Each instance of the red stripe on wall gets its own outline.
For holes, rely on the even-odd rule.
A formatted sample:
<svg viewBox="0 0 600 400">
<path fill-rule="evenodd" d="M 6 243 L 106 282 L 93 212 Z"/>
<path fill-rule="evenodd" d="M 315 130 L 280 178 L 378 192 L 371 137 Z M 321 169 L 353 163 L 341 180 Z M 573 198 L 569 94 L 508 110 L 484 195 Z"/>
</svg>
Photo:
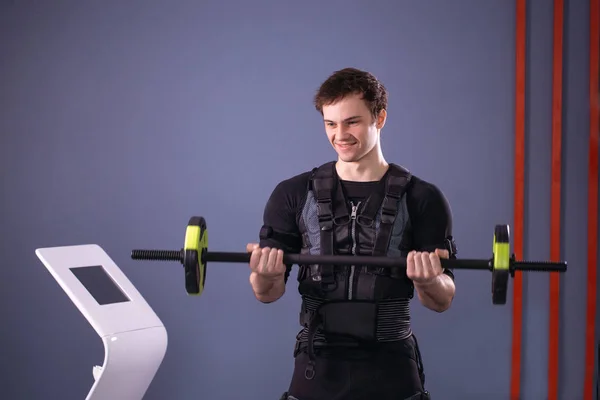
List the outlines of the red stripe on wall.
<svg viewBox="0 0 600 400">
<path fill-rule="evenodd" d="M 598 200 L 599 158 L 599 117 L 600 111 L 599 98 L 599 79 L 600 25 L 600 0 L 590 0 L 590 67 L 589 86 L 590 125 L 589 148 L 588 195 L 587 270 L 587 307 L 586 330 L 585 368 L 584 379 L 584 400 L 592 400 L 594 389 L 594 369 L 596 356 L 595 333 L 597 298 L 598 226 Z"/>
<path fill-rule="evenodd" d="M 514 227 L 514 252 L 517 259 L 523 259 L 524 194 L 525 166 L 525 87 L 526 51 L 526 0 L 516 0 L 516 71 L 515 126 L 515 148 Z M 512 350 L 510 396 L 511 400 L 518 400 L 520 396 L 522 329 L 522 273 L 518 271 L 514 275 L 513 296 Z"/>
<path fill-rule="evenodd" d="M 551 186 L 550 245 L 550 257 L 552 261 L 560 261 L 561 209 L 561 180 L 562 126 L 562 87 L 564 0 L 554 0 L 553 59 L 552 104 L 552 143 L 551 166 Z M 560 277 L 558 273 L 551 273 L 550 278 L 549 337 L 548 380 L 548 400 L 558 400 L 559 347 L 560 285 Z"/>
</svg>

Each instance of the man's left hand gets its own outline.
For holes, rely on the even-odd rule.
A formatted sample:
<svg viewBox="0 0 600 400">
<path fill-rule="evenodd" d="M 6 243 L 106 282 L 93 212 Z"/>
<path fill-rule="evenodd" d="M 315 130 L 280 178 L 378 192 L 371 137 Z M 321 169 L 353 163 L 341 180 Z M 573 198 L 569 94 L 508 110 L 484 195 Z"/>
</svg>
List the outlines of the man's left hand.
<svg viewBox="0 0 600 400">
<path fill-rule="evenodd" d="M 407 257 L 407 277 L 417 284 L 427 284 L 433 282 L 437 277 L 443 273 L 443 268 L 440 259 L 443 258 L 449 259 L 449 254 L 448 250 L 442 249 L 436 249 L 435 252 L 423 252 L 411 251 Z"/>
</svg>

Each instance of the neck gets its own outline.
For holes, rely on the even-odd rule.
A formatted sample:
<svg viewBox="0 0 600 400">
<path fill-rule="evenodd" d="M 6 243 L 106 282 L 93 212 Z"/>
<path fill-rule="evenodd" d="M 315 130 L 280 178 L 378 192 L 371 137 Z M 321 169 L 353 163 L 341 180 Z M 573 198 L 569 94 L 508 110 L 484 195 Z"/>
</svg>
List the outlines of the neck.
<svg viewBox="0 0 600 400">
<path fill-rule="evenodd" d="M 336 170 L 338 175 L 341 180 L 360 182 L 365 182 L 378 181 L 384 176 L 388 169 L 389 165 L 383 155 L 379 145 L 377 145 L 368 153 L 364 157 L 357 161 L 351 162 L 345 162 L 339 159 L 336 164 Z"/>
</svg>

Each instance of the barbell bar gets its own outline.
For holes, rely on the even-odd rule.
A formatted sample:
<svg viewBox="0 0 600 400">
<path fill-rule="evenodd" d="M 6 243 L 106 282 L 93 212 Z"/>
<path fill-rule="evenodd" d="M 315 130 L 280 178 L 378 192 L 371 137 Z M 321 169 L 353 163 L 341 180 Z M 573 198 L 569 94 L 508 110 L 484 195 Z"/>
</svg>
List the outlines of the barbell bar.
<svg viewBox="0 0 600 400">
<path fill-rule="evenodd" d="M 171 261 L 183 263 L 185 275 L 185 287 L 188 294 L 198 296 L 202 294 L 205 286 L 207 265 L 210 262 L 235 263 L 249 263 L 251 254 L 247 252 L 208 252 L 208 233 L 206 221 L 202 216 L 192 216 L 188 223 L 185 236 L 184 247 L 180 250 L 148 250 L 136 249 L 131 252 L 131 259 L 138 260 Z M 506 303 L 509 277 L 514 277 L 515 271 L 545 272 L 553 272 L 564 273 L 567 269 L 567 262 L 531 261 L 515 261 L 515 255 L 510 253 L 510 229 L 508 225 L 496 225 L 494 231 L 492 255 L 491 259 L 441 259 L 442 266 L 447 269 L 468 270 L 484 270 L 492 272 L 492 304 L 502 305 Z M 316 255 L 288 253 L 283 256 L 283 264 L 310 265 L 361 265 L 385 268 L 393 268 L 406 267 L 406 257 L 368 256 L 340 255 Z"/>
</svg>

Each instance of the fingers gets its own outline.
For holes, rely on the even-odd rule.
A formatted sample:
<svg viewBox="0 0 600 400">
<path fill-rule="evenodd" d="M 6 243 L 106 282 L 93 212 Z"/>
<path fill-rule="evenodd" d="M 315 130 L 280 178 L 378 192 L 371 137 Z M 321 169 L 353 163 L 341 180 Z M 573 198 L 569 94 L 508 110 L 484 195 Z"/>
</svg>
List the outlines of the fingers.
<svg viewBox="0 0 600 400">
<path fill-rule="evenodd" d="M 407 275 L 409 279 L 414 280 L 416 276 L 415 257 L 416 251 L 412 251 L 408 253 L 406 262 L 407 264 Z"/>
<path fill-rule="evenodd" d="M 277 253 L 276 259 L 275 261 L 275 265 L 284 267 L 283 261 L 283 257 L 284 253 L 282 250 L 278 250 Z"/>
<path fill-rule="evenodd" d="M 417 277 L 421 279 L 419 280 L 426 281 L 431 280 L 434 276 L 434 269 L 432 263 L 431 256 L 436 257 L 435 253 L 421 252 L 417 252 L 415 256 L 415 261 L 416 269 L 419 273 Z"/>
<path fill-rule="evenodd" d="M 275 251 L 276 253 L 276 249 L 271 249 L 267 247 L 268 248 L 263 248 L 261 252 L 261 256 L 259 268 L 259 272 L 265 274 L 266 274 L 273 268 L 274 260 L 273 252 Z"/>
<path fill-rule="evenodd" d="M 275 277 L 284 274 L 285 270 L 285 266 L 283 264 L 283 251 L 275 248 L 266 247 L 261 249 L 258 245 L 250 244 L 247 247 L 248 250 L 252 249 L 249 265 L 252 271 L 264 276 Z"/>
<path fill-rule="evenodd" d="M 246 251 L 250 253 L 251 252 L 255 249 L 259 247 L 259 244 L 257 243 L 248 243 L 246 247 Z"/>
<path fill-rule="evenodd" d="M 445 249 L 436 249 L 435 252 L 439 257 L 440 258 L 450 259 L 449 258 L 449 251 Z"/>
<path fill-rule="evenodd" d="M 257 246 L 256 246 L 252 248 L 250 260 L 249 264 L 250 268 L 252 271 L 256 271 L 261 261 L 261 257 L 262 253 L 261 249 Z"/>
<path fill-rule="evenodd" d="M 263 248 L 261 256 L 261 270 L 260 272 L 264 274 L 275 275 L 282 273 L 282 267 L 283 251 L 278 249 L 272 248 Z"/>
<path fill-rule="evenodd" d="M 442 268 L 440 258 L 448 258 L 446 250 L 437 250 L 434 252 L 425 252 L 411 251 L 407 256 L 407 274 L 408 278 L 416 282 L 427 282 L 432 280 L 442 273 Z"/>
</svg>

